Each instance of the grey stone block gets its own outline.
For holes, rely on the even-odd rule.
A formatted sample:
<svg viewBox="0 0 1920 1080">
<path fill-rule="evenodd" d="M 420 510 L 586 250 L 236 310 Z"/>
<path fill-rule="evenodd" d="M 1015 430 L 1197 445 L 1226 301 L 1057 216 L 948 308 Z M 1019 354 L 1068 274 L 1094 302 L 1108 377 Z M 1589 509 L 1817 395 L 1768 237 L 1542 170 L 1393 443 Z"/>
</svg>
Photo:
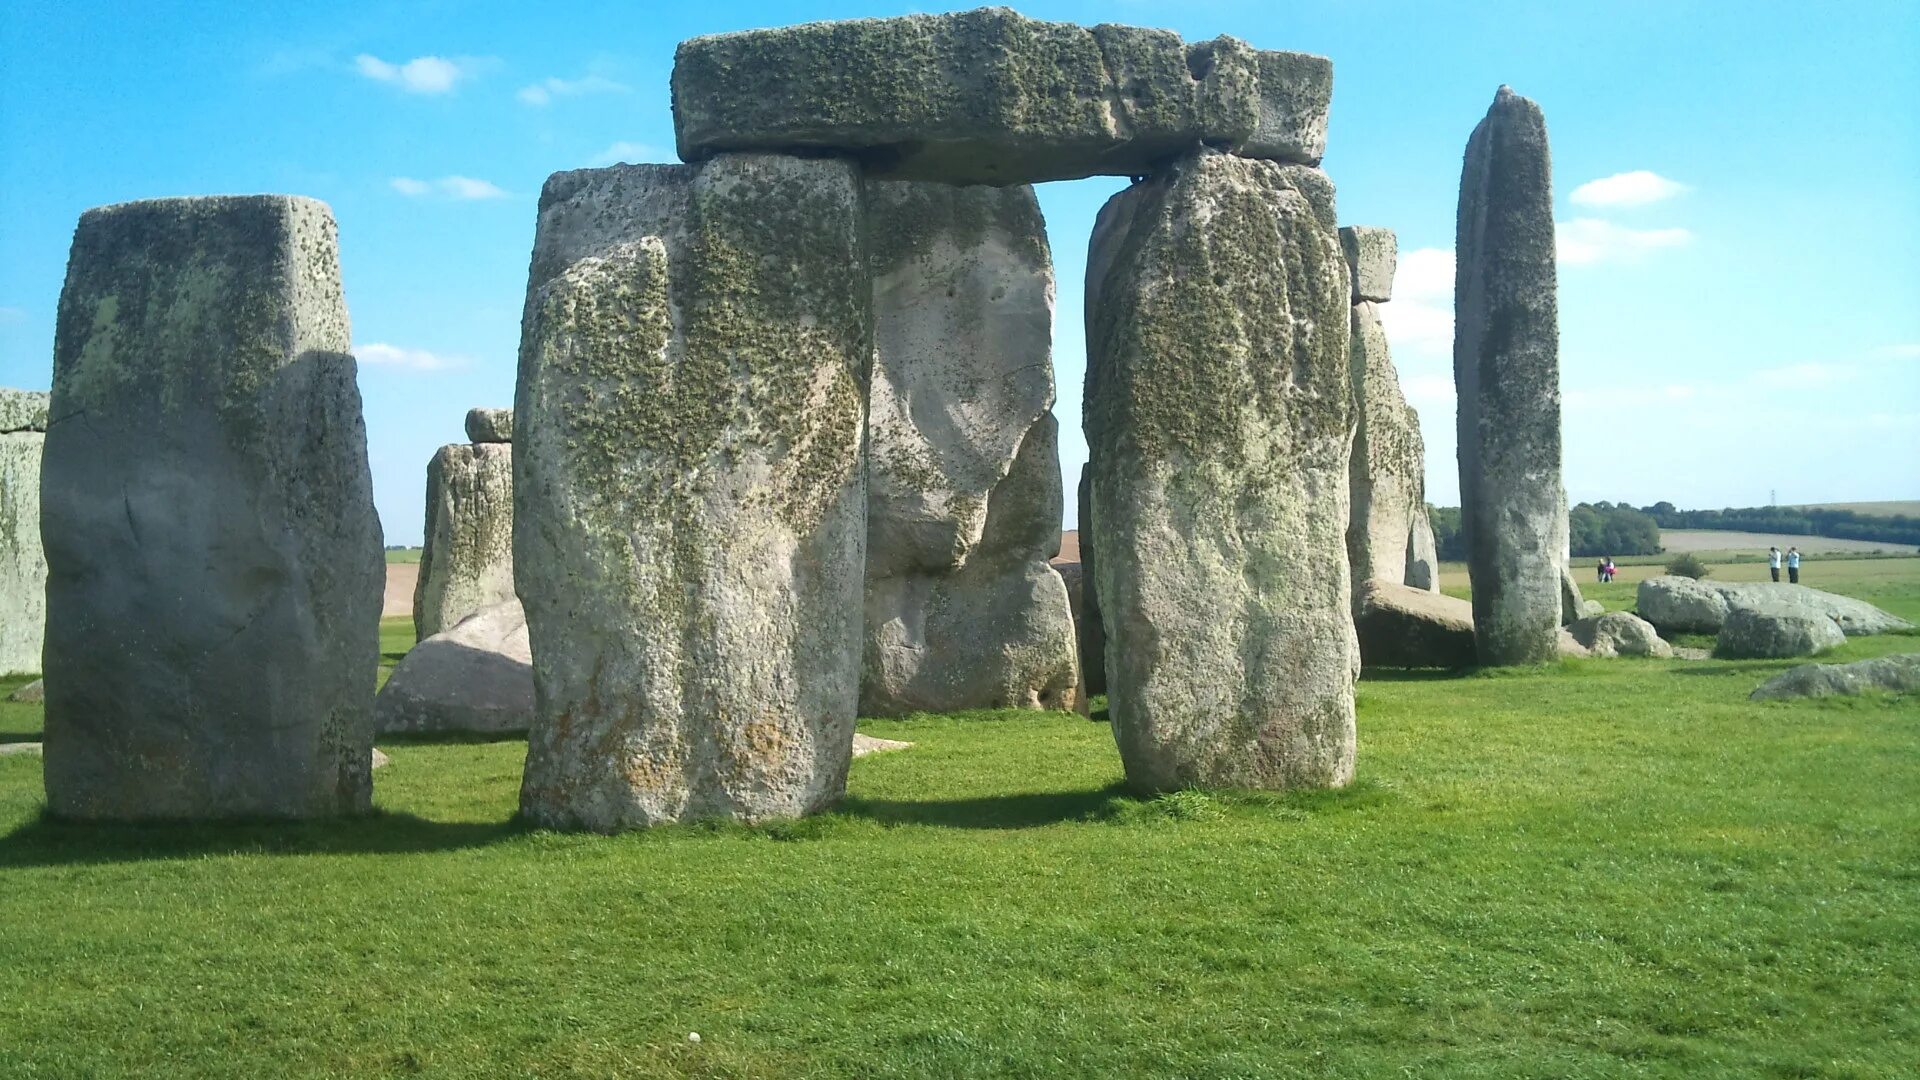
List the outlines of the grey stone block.
<svg viewBox="0 0 1920 1080">
<path fill-rule="evenodd" d="M 1342 246 L 1351 274 L 1353 302 L 1386 302 L 1392 299 L 1392 287 L 1397 265 L 1397 240 L 1393 230 L 1381 227 L 1363 226 L 1350 226 L 1339 229 Z"/>
<path fill-rule="evenodd" d="M 470 441 L 474 443 L 510 443 L 512 439 L 512 421 L 513 413 L 511 409 L 477 407 L 468 411 L 465 421 L 465 429 Z"/>
<path fill-rule="evenodd" d="M 413 609 L 417 641 L 424 641 L 479 610 L 516 599 L 513 566 L 513 467 L 511 446 L 504 443 L 451 444 L 438 450 L 428 465 L 423 549 L 416 577 Z"/>
</svg>

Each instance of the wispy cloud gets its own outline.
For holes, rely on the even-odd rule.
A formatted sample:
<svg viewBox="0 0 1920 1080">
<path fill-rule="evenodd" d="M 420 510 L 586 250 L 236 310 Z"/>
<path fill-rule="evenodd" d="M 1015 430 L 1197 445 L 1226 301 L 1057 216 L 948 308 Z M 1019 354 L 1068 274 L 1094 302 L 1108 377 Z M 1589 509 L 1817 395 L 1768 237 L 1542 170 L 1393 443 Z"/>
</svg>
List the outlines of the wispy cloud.
<svg viewBox="0 0 1920 1080">
<path fill-rule="evenodd" d="M 641 163 L 660 157 L 659 151 L 647 144 L 629 141 L 616 141 L 592 158 L 591 165 L 604 166 L 619 163 Z"/>
<path fill-rule="evenodd" d="M 1690 190 L 1689 186 L 1646 170 L 1634 170 L 1582 183 L 1571 192 L 1570 201 L 1577 205 L 1600 208 L 1635 207 L 1669 199 Z"/>
<path fill-rule="evenodd" d="M 424 197 L 436 195 L 455 200 L 482 200 L 504 198 L 509 194 L 489 181 L 457 175 L 451 175 L 435 180 L 422 180 L 410 177 L 395 177 L 388 181 L 393 190 L 409 197 Z"/>
<path fill-rule="evenodd" d="M 1557 222 L 1555 228 L 1558 261 L 1565 264 L 1584 265 L 1615 261 L 1635 261 L 1656 250 L 1686 245 L 1694 236 L 1686 228 L 1637 229 L 1594 218 L 1577 218 L 1569 221 Z"/>
<path fill-rule="evenodd" d="M 521 102 L 534 106 L 546 106 L 556 98 L 611 93 L 627 93 L 631 91 L 631 87 L 600 75 L 588 75 L 578 79 L 566 79 L 551 77 L 521 88 L 516 95 Z"/>
<path fill-rule="evenodd" d="M 452 92 L 458 84 L 475 76 L 489 63 L 481 58 L 446 58 L 435 56 L 422 56 L 400 63 L 389 62 L 364 52 L 355 58 L 355 68 L 362 76 L 376 81 L 395 85 L 410 93 L 426 95 L 440 95 Z"/>
<path fill-rule="evenodd" d="M 1392 301 L 1380 306 L 1381 319 L 1394 352 L 1435 356 L 1450 355 L 1453 335 L 1453 296 L 1455 269 L 1453 252 L 1449 249 L 1420 248 L 1401 254 L 1397 264 Z"/>
<path fill-rule="evenodd" d="M 464 367 L 470 362 L 465 357 L 445 355 L 421 349 L 411 349 L 378 342 L 354 346 L 354 354 L 361 363 L 403 370 L 426 372 L 452 370 Z"/>
</svg>

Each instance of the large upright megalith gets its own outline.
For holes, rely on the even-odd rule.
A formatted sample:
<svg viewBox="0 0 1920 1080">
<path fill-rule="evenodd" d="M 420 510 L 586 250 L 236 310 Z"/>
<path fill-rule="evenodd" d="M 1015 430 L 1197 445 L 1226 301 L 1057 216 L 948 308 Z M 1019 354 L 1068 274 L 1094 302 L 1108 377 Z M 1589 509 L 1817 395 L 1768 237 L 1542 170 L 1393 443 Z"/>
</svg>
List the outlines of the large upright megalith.
<svg viewBox="0 0 1920 1080">
<path fill-rule="evenodd" d="M 1369 580 L 1408 583 L 1410 544 L 1415 538 L 1416 518 L 1424 516 L 1424 448 L 1417 415 L 1405 399 L 1380 317 L 1379 305 L 1390 300 L 1397 253 L 1394 233 L 1389 229 L 1359 226 L 1339 230 L 1351 274 L 1352 289 L 1350 371 L 1355 413 L 1355 436 L 1350 461 L 1351 505 L 1347 541 L 1354 584 Z"/>
<path fill-rule="evenodd" d="M 843 794 L 859 691 L 867 496 L 863 455 L 865 380 L 872 352 L 872 295 L 864 252 L 860 174 L 847 162 L 769 155 L 724 155 L 698 166 L 631 166 L 555 174 L 542 193 L 523 329 L 514 422 L 515 574 L 530 633 L 537 696 L 520 807 L 533 822 L 603 831 L 695 818 L 771 819 L 808 813 Z"/>
<path fill-rule="evenodd" d="M 1463 538 L 1467 549 L 1478 657 L 1485 666 L 1543 663 L 1557 658 L 1566 508 L 1562 481 L 1555 252 L 1549 151 L 1543 114 L 1536 104 L 1503 86 L 1466 147 L 1457 218 L 1454 358 Z"/>
<path fill-rule="evenodd" d="M 1081 568 L 1081 612 L 1076 625 L 1083 688 L 1089 697 L 1106 693 L 1105 652 L 1105 631 L 1096 581 L 1098 536 L 1091 505 L 1091 468 L 1083 465 L 1077 488 L 1077 529 Z"/>
<path fill-rule="evenodd" d="M 1077 685 L 1073 623 L 1065 583 L 1047 565 L 1059 548 L 1062 505 L 1051 358 L 1052 266 L 1039 206 L 1030 187 L 971 187 L 904 181 L 868 181 L 866 199 L 874 302 L 875 346 L 869 410 L 869 484 L 863 715 L 1010 707 L 1072 709 Z"/>
<path fill-rule="evenodd" d="M 248 816 L 307 817 L 364 811 L 369 807 L 372 714 L 384 569 L 331 212 L 321 202 L 286 195 L 148 200 L 87 211 L 78 223 L 58 312 L 50 425 L 45 448 L 42 527 L 48 561 L 44 780 L 52 813 L 81 819 L 179 819 Z"/>
<path fill-rule="evenodd" d="M 472 443 L 443 445 L 428 463 L 424 538 L 413 602 L 413 618 L 418 642 L 452 627 L 474 612 L 515 599 L 512 553 L 513 488 L 510 410 L 475 408 L 469 412 L 465 426 Z"/>
<path fill-rule="evenodd" d="M 42 549 L 39 522 L 41 461 L 48 416 L 48 394 L 0 388 L 0 676 L 40 672 L 45 614 L 46 563 Z"/>
<path fill-rule="evenodd" d="M 1111 199 L 1099 217 L 1089 256 L 1086 426 L 1092 457 L 1092 508 L 1098 531 L 1097 589 L 1106 627 L 1109 710 L 1129 782 L 1142 791 L 1196 784 L 1276 788 L 1340 786 L 1352 779 L 1355 753 L 1354 686 L 1358 665 L 1345 540 L 1352 408 L 1349 366 L 1349 277 L 1335 229 L 1332 183 L 1316 168 L 1245 159 L 1201 148 Z"/>
</svg>

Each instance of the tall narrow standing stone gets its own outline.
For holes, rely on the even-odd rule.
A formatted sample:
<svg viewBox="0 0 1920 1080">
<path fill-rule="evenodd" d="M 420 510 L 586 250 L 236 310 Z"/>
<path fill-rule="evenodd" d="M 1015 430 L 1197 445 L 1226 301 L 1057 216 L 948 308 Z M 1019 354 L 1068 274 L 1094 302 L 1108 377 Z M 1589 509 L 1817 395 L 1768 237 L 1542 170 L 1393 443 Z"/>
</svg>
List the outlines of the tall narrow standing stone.
<svg viewBox="0 0 1920 1080">
<path fill-rule="evenodd" d="M 875 356 L 869 412 L 869 492 L 863 716 L 1003 707 L 1072 709 L 1077 685 L 1073 623 L 1065 585 L 1047 564 L 1059 550 L 1062 503 L 1050 351 L 1053 279 L 1043 220 L 1031 187 L 964 187 L 934 183 L 868 181 L 866 196 L 874 292 Z"/>
<path fill-rule="evenodd" d="M 1363 226 L 1343 228 L 1340 235 L 1352 275 L 1350 370 L 1355 406 L 1355 433 L 1350 466 L 1351 511 L 1347 539 L 1354 583 L 1376 579 L 1398 584 L 1406 581 L 1415 517 L 1424 514 L 1424 448 L 1417 415 L 1405 400 L 1379 313 L 1379 305 L 1389 300 L 1396 261 L 1395 236 L 1390 229 Z"/>
<path fill-rule="evenodd" d="M 1423 504 L 1414 515 L 1408 543 L 1404 582 L 1408 586 L 1434 592 L 1439 592 L 1437 542 L 1433 531 L 1428 509 Z"/>
<path fill-rule="evenodd" d="M 520 806 L 534 822 L 604 831 L 695 818 L 767 819 L 807 814 L 843 794 L 859 690 L 865 533 L 864 382 L 872 351 L 871 291 L 863 249 L 859 174 L 845 162 L 767 155 L 724 155 L 698 166 L 636 166 L 555 174 L 543 190 L 524 321 L 515 416 L 515 573 L 530 632 L 537 699 Z"/>
<path fill-rule="evenodd" d="M 1077 489 L 1078 538 L 1081 564 L 1081 614 L 1077 626 L 1080 662 L 1085 693 L 1090 696 L 1107 692 L 1105 662 L 1105 633 L 1096 579 L 1097 557 L 1097 532 L 1091 505 L 1091 468 L 1083 466 Z"/>
<path fill-rule="evenodd" d="M 1089 257 L 1089 361 L 1086 406 L 1099 549 L 1096 578 L 1106 628 L 1109 709 L 1129 781 L 1139 790 L 1165 790 L 1191 784 L 1278 788 L 1340 786 L 1352 779 L 1355 752 L 1354 681 L 1358 667 L 1345 542 L 1352 407 L 1348 359 L 1348 274 L 1335 231 L 1332 185 L 1317 169 L 1247 160 L 1200 149 L 1110 200 L 1099 217 Z"/>
<path fill-rule="evenodd" d="M 45 611 L 46 565 L 40 537 L 40 472 L 47 420 L 48 394 L 0 388 L 0 676 L 35 673 L 41 670 Z"/>
<path fill-rule="evenodd" d="M 372 715 L 384 566 L 331 214 L 323 203 L 293 196 L 158 199 L 91 210 L 79 220 L 59 308 L 50 424 L 45 451 L 42 526 L 49 568 L 46 653 L 45 780 L 50 811 L 59 816 L 92 819 L 307 817 L 364 811 L 369 807 Z"/>
<path fill-rule="evenodd" d="M 509 410 L 472 409 L 466 426 L 473 443 L 447 445 L 438 450 L 428 465 L 424 540 L 412 604 L 417 642 L 453 626 L 477 611 L 515 599 L 512 553 L 513 492 Z"/>
<path fill-rule="evenodd" d="M 1557 656 L 1566 507 L 1561 478 L 1561 438 L 1555 257 L 1549 149 L 1543 115 L 1536 104 L 1503 87 L 1468 143 L 1462 176 L 1457 225 L 1456 331 L 1454 348 L 1463 537 L 1467 548 L 1475 618 L 1476 649 L 1482 665 L 1546 663 Z"/>
</svg>

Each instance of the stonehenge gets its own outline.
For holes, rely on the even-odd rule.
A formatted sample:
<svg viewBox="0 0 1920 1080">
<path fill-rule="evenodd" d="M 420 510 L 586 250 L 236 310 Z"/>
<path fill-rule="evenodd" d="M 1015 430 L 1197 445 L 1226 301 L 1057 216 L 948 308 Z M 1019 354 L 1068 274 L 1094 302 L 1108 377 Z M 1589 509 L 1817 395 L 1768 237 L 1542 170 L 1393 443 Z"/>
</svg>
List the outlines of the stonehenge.
<svg viewBox="0 0 1920 1080">
<path fill-rule="evenodd" d="M 48 394 L 0 388 L 0 676 L 41 672 L 45 609 L 46 566 L 39 527 L 41 461 L 48 423 Z"/>
<path fill-rule="evenodd" d="M 1105 630 L 1096 582 L 1096 529 L 1091 508 L 1091 470 L 1083 467 L 1077 486 L 1077 526 L 1081 566 L 1081 616 L 1076 627 L 1084 692 L 1090 696 L 1106 693 Z"/>
<path fill-rule="evenodd" d="M 536 704 L 522 789 L 522 814 L 541 825 L 605 831 L 704 817 L 754 821 L 802 815 L 829 805 L 843 794 L 860 686 L 866 533 L 865 382 L 873 350 L 872 287 L 864 256 L 861 176 L 849 162 L 771 154 L 723 154 L 696 166 L 626 166 L 555 174 L 542 191 L 525 311 L 514 416 L 514 570 L 532 647 Z"/>
<path fill-rule="evenodd" d="M 80 219 L 59 304 L 40 516 L 46 552 L 45 785 L 50 813 L 69 819 L 303 818 L 363 812 L 369 808 L 372 710 L 384 565 L 331 213 L 323 203 L 287 195 L 159 199 L 88 210 Z"/>
<path fill-rule="evenodd" d="M 374 701 L 376 734 L 443 732 L 501 733 L 526 731 L 535 708 L 530 646 L 524 612 L 517 599 L 481 608 L 417 644 L 399 661 Z"/>
<path fill-rule="evenodd" d="M 1073 709 L 1078 679 L 1073 621 L 1065 584 L 1047 565 L 1059 549 L 1062 503 L 1051 354 L 1053 273 L 1044 224 L 1031 186 L 994 187 L 869 180 L 864 188 L 869 257 L 873 275 L 874 352 L 869 399 L 865 652 L 860 709 L 862 716 L 1009 707 Z"/>
<path fill-rule="evenodd" d="M 412 603 L 416 641 L 425 641 L 477 611 L 515 598 L 512 553 L 512 484 L 511 410 L 476 408 L 467 414 L 466 430 L 472 443 L 444 445 L 428 463 L 422 550 Z"/>
<path fill-rule="evenodd" d="M 1463 539 L 1468 550 L 1477 655 L 1484 666 L 1539 664 L 1554 660 L 1563 616 L 1562 590 L 1568 510 L 1562 483 L 1556 275 L 1549 150 L 1542 111 L 1504 85 L 1467 143 L 1457 216 L 1454 361 Z"/>
<path fill-rule="evenodd" d="M 1099 214 L 1088 260 L 1088 359 L 1085 426 L 1092 455 L 1091 506 L 1099 543 L 1095 579 L 1105 624 L 1109 712 L 1129 783 L 1144 792 L 1201 784 L 1277 788 L 1342 786 L 1352 778 L 1355 758 L 1354 687 L 1360 661 L 1352 618 L 1346 540 L 1352 400 L 1349 378 L 1349 274 L 1336 233 L 1331 182 L 1315 168 L 1239 157 L 1202 148 L 1112 198 Z"/>
</svg>

